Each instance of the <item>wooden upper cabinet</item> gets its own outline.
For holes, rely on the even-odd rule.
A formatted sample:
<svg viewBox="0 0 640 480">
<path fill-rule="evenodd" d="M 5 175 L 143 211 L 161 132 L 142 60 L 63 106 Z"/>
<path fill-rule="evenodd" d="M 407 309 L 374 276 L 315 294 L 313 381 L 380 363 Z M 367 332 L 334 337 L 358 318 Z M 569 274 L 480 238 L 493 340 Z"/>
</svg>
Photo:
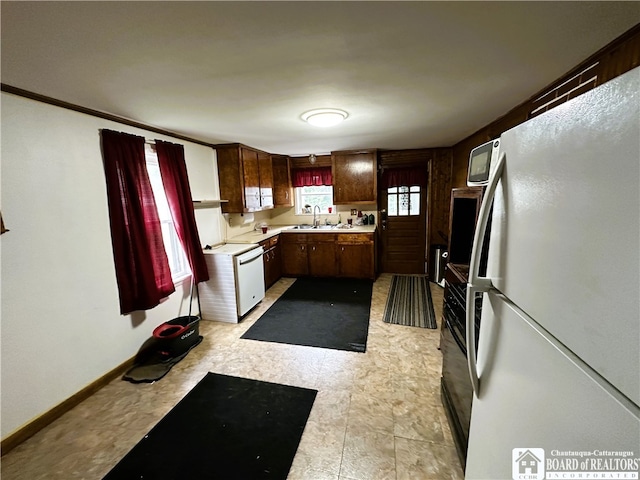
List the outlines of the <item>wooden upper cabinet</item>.
<svg viewBox="0 0 640 480">
<path fill-rule="evenodd" d="M 260 210 L 260 178 L 258 156 L 258 152 L 256 151 L 241 147 L 240 150 L 242 161 L 244 189 L 245 205 L 246 211 L 253 211 Z"/>
<path fill-rule="evenodd" d="M 274 207 L 274 197 L 273 191 L 274 183 L 273 176 L 271 155 L 265 152 L 258 152 L 259 174 L 259 190 L 260 204 L 262 209 Z"/>
<path fill-rule="evenodd" d="M 216 146 L 221 198 L 229 201 L 222 204 L 222 212 L 227 213 L 239 213 L 250 212 L 273 208 L 273 175 L 271 165 L 271 158 L 269 154 L 240 144 L 224 144 Z"/>
<path fill-rule="evenodd" d="M 282 155 L 271 155 L 272 160 L 274 197 L 274 207 L 290 207 L 294 206 L 293 199 L 293 192 L 290 171 L 290 161 L 289 157 Z"/>
<path fill-rule="evenodd" d="M 333 194 L 334 204 L 355 204 L 376 203 L 377 199 L 377 150 L 355 150 L 353 151 L 340 151 L 331 153 L 332 162 Z"/>
</svg>

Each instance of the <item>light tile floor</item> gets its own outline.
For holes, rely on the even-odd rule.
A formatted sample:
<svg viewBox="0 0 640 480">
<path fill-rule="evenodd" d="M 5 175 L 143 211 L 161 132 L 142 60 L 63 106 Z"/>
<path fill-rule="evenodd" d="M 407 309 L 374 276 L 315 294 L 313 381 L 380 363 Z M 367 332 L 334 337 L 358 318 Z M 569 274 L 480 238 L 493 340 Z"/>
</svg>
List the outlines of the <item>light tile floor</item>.
<svg viewBox="0 0 640 480">
<path fill-rule="evenodd" d="M 115 380 L 1 459 L 2 480 L 101 479 L 208 371 L 315 389 L 318 393 L 288 478 L 292 480 L 392 480 L 462 479 L 463 475 L 440 398 L 439 385 L 442 357 L 438 349 L 440 331 L 386 324 L 382 321 L 391 275 L 383 274 L 374 283 L 369 332 L 366 354 L 239 339 L 242 335 L 295 280 L 283 278 L 270 289 L 262 303 L 239 324 L 201 321 L 200 330 L 205 339 L 161 381 L 151 384 L 136 384 Z M 439 328 L 442 308 L 442 288 L 432 283 L 431 287 Z"/>
</svg>

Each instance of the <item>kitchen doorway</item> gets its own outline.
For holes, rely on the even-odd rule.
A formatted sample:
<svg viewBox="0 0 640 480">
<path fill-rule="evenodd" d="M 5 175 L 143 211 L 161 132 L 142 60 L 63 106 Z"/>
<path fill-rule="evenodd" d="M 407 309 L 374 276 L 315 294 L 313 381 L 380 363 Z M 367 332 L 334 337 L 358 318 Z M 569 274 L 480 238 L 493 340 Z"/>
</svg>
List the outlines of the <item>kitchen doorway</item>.
<svg viewBox="0 0 640 480">
<path fill-rule="evenodd" d="M 418 167 L 406 168 L 389 168 L 383 170 L 379 194 L 380 226 L 380 272 L 406 274 L 426 274 L 427 248 L 426 241 L 427 219 L 427 169 L 424 164 Z"/>
</svg>

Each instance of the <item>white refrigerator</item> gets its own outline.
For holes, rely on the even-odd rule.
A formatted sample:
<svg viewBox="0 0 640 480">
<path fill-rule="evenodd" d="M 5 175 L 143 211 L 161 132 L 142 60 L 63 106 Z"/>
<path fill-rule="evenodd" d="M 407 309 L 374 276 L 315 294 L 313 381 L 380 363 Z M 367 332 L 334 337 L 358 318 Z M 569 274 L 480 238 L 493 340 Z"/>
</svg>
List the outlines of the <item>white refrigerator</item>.
<svg viewBox="0 0 640 480">
<path fill-rule="evenodd" d="M 474 322 L 467 320 L 468 367 L 474 389 L 465 478 L 486 480 L 559 478 L 563 479 L 638 478 L 640 447 L 640 68 L 635 69 L 504 133 L 493 147 L 494 156 L 475 234 L 467 293 L 467 312 L 475 294 L 484 296 L 477 352 L 474 343 Z M 484 233 L 490 224 L 486 277 L 479 274 Z"/>
</svg>

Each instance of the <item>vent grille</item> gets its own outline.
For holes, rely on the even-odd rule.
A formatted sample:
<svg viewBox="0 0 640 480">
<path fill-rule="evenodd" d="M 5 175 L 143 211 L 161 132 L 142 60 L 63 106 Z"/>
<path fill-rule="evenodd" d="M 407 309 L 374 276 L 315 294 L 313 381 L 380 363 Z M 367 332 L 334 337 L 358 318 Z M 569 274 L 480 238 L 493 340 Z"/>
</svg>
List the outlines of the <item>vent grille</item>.
<svg viewBox="0 0 640 480">
<path fill-rule="evenodd" d="M 599 62 L 595 62 L 584 69 L 575 75 L 559 84 L 554 86 L 545 93 L 533 100 L 531 104 L 531 110 L 529 114 L 529 118 L 534 117 L 551 109 L 593 88 L 598 85 L 598 70 Z"/>
</svg>

